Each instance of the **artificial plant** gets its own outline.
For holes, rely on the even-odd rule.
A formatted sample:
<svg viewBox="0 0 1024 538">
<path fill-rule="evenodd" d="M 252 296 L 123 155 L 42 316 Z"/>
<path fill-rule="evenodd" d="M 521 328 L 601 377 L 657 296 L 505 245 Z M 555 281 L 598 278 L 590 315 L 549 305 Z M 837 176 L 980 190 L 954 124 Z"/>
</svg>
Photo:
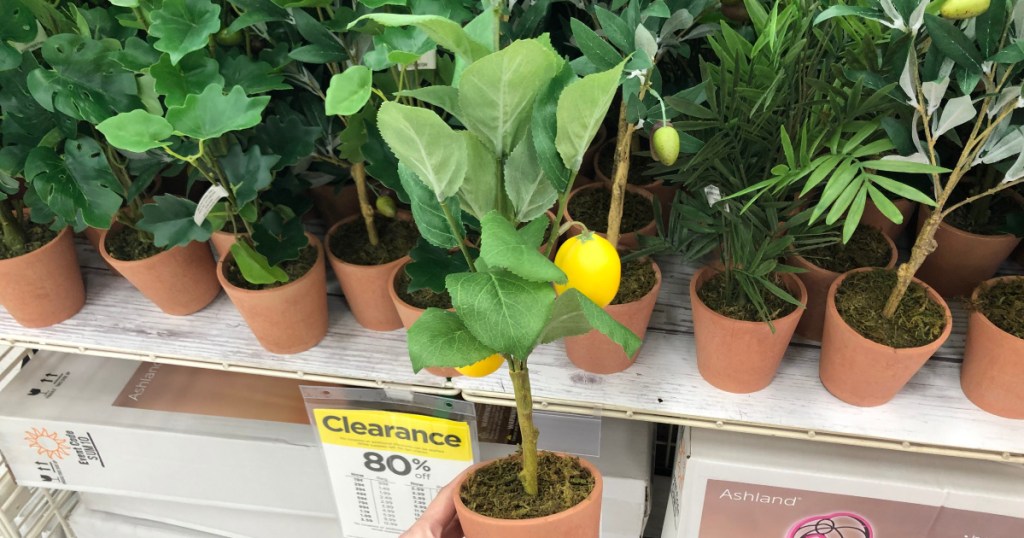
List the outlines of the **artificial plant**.
<svg viewBox="0 0 1024 538">
<path fill-rule="evenodd" d="M 889 28 L 888 51 L 896 60 L 873 74 L 900 88 L 894 95 L 910 109 L 900 130 L 892 133 L 893 139 L 907 148 L 906 155 L 894 155 L 888 162 L 927 164 L 935 205 L 923 223 L 910 253 L 910 258 L 897 269 L 897 281 L 881 313 L 888 319 L 894 316 L 916 273 L 927 257 L 936 247 L 935 235 L 943 219 L 967 204 L 1024 183 L 1024 125 L 1014 112 L 1024 104 L 1021 92 L 1021 69 L 1024 58 L 1024 3 L 1019 0 L 996 0 L 983 12 L 960 22 L 931 13 L 930 3 L 913 0 L 870 0 L 866 6 L 836 6 L 816 17 L 819 24 L 837 16 L 854 16 L 878 21 Z M 970 173 L 982 165 L 995 166 L 1001 176 L 997 184 L 953 202 L 954 192 Z M 858 184 L 843 184 L 833 175 L 827 187 L 843 192 L 840 196 L 863 200 L 863 187 Z M 943 138 L 952 138 L 958 150 L 946 155 L 938 147 Z M 956 136 L 960 125 L 969 128 L 965 137 Z"/>
<path fill-rule="evenodd" d="M 504 2 L 493 2 L 488 10 L 464 28 L 442 17 L 369 15 L 380 24 L 418 26 L 455 55 L 461 67 L 457 86 L 436 86 L 415 96 L 440 107 L 466 127 L 455 130 L 433 110 L 389 102 L 382 104 L 378 118 L 382 135 L 399 160 L 403 185 L 410 197 L 416 222 L 424 238 L 440 248 L 459 248 L 465 260 L 464 270 L 440 276 L 453 301 L 454 312 L 430 307 L 409 331 L 409 347 L 413 368 L 467 366 L 499 353 L 509 365 L 523 440 L 523 469 L 519 478 L 529 496 L 537 494 L 537 430 L 533 422 L 528 359 L 536 346 L 596 328 L 616 340 L 631 356 L 639 346 L 639 339 L 574 288 L 557 297 L 551 284 L 567 282 L 565 274 L 540 251 L 549 224 L 546 244 L 549 253 L 558 234 L 558 223 L 551 224 L 544 214 L 557 200 L 562 210 L 569 190 L 618 85 L 622 65 L 578 79 L 567 62 L 556 54 L 545 37 L 515 41 L 502 49 L 500 29 Z M 479 253 L 467 246 L 465 223 L 471 219 L 480 223 Z"/>
</svg>

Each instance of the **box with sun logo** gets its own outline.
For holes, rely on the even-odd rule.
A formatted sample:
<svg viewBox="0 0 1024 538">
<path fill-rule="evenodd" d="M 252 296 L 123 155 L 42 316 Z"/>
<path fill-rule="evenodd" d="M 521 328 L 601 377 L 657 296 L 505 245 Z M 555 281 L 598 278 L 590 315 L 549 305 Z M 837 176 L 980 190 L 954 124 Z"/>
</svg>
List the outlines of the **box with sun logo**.
<svg viewBox="0 0 1024 538">
<path fill-rule="evenodd" d="M 300 381 L 130 361 L 41 351 L 0 394 L 0 447 L 19 484 L 160 499 L 289 514 L 334 518 L 335 511 L 320 452 L 308 423 L 299 390 Z"/>
<path fill-rule="evenodd" d="M 688 428 L 682 431 L 662 538 L 1024 538 L 1024 468 L 1013 464 L 972 460 Z"/>
</svg>

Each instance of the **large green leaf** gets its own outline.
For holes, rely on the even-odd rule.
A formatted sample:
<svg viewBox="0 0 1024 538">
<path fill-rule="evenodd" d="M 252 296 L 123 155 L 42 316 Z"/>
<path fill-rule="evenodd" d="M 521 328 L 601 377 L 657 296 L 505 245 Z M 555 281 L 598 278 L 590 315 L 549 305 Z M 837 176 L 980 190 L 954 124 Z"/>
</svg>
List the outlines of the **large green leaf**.
<svg viewBox="0 0 1024 538">
<path fill-rule="evenodd" d="M 335 75 L 331 78 L 329 87 L 326 93 L 325 108 L 326 113 L 330 115 L 348 116 L 357 112 L 366 104 L 370 97 L 372 88 L 372 73 L 367 67 L 356 65 L 348 68 L 341 73 Z"/>
<path fill-rule="evenodd" d="M 467 158 L 464 138 L 445 123 L 437 114 L 430 110 L 402 105 L 394 102 L 385 102 L 380 108 L 378 116 L 378 126 L 385 141 L 402 164 L 410 168 L 433 192 L 438 200 L 444 200 L 455 195 L 463 183 L 467 168 Z"/>
<path fill-rule="evenodd" d="M 968 71 L 973 74 L 981 73 L 983 60 L 981 54 L 974 43 L 952 22 L 940 17 L 927 13 L 924 17 L 925 25 L 932 40 L 932 44 L 946 56 Z"/>
<path fill-rule="evenodd" d="M 235 56 L 226 58 L 221 61 L 220 72 L 224 79 L 224 87 L 242 86 L 248 95 L 255 95 L 277 90 L 286 90 L 292 87 L 284 82 L 285 76 L 267 62 L 254 60 L 243 53 Z"/>
<path fill-rule="evenodd" d="M 552 286 L 545 282 L 530 282 L 504 270 L 493 270 L 489 272 L 451 274 L 446 281 L 454 308 L 473 336 L 486 346 L 499 352 L 525 359 L 535 346 L 550 315 L 555 296 Z"/>
<path fill-rule="evenodd" d="M 474 364 L 496 352 L 484 344 L 473 335 L 457 314 L 436 308 L 429 308 L 423 314 L 410 328 L 407 335 L 410 358 L 414 371 L 418 372 L 427 367 L 461 367 Z"/>
<path fill-rule="evenodd" d="M 422 237 L 432 244 L 440 248 L 451 249 L 459 246 L 459 238 L 451 228 L 436 196 L 427 185 L 417 178 L 415 173 L 403 164 L 399 164 L 398 169 L 401 184 L 408 196 L 415 223 Z M 451 197 L 446 202 L 457 226 L 461 227 L 461 212 L 457 198 Z"/>
<path fill-rule="evenodd" d="M 505 269 L 519 277 L 534 282 L 552 282 L 563 284 L 568 280 L 564 272 L 539 251 L 537 247 L 521 236 L 515 226 L 495 211 L 484 216 L 481 221 L 482 231 L 480 256 L 488 267 Z"/>
<path fill-rule="evenodd" d="M 205 48 L 210 37 L 220 29 L 220 5 L 214 3 L 210 0 L 164 0 L 160 8 L 150 12 L 151 23 L 148 32 L 159 39 L 153 44 L 156 49 L 169 54 L 172 64 L 177 64 L 187 53 Z"/>
<path fill-rule="evenodd" d="M 288 281 L 288 275 L 283 269 L 271 265 L 265 256 L 256 251 L 247 241 L 242 240 L 234 243 L 231 247 L 231 254 L 245 280 L 252 284 L 261 285 Z"/>
<path fill-rule="evenodd" d="M 157 92 L 165 97 L 165 104 L 169 107 L 182 105 L 188 95 L 201 93 L 206 87 L 212 84 L 223 86 L 225 81 L 224 77 L 220 74 L 218 62 L 210 57 L 202 51 L 196 51 L 185 56 L 176 64 L 172 64 L 171 57 L 167 54 L 161 55 L 160 60 L 151 67 L 150 73 L 156 80 L 155 88 Z"/>
<path fill-rule="evenodd" d="M 268 211 L 260 220 L 253 225 L 253 240 L 256 244 L 257 251 L 265 257 L 270 266 L 276 266 L 284 261 L 297 259 L 302 251 L 309 243 L 301 219 L 297 217 L 286 218 L 277 211 Z"/>
<path fill-rule="evenodd" d="M 37 31 L 37 21 L 32 11 L 18 0 L 14 0 L 9 4 L 5 2 L 4 9 L 4 14 L 0 19 L 0 42 L 9 41 L 24 43 L 30 42 L 36 37 Z"/>
<path fill-rule="evenodd" d="M 115 59 L 115 51 L 98 41 L 71 34 L 62 34 L 47 38 L 42 47 L 42 56 L 51 69 L 36 69 L 30 73 L 27 82 L 32 95 L 42 106 L 51 111 L 56 110 L 78 120 L 82 120 L 95 124 L 120 112 L 132 110 L 141 106 L 137 93 L 136 79 L 133 73 L 124 69 Z"/>
<path fill-rule="evenodd" d="M 138 223 L 139 229 L 153 233 L 155 246 L 169 248 L 186 245 L 193 241 L 206 241 L 211 237 L 212 227 L 208 221 L 204 221 L 201 225 L 197 225 L 194 220 L 197 204 L 189 200 L 171 195 L 162 195 L 154 198 L 154 202 L 143 206 L 143 217 Z"/>
<path fill-rule="evenodd" d="M 568 289 L 557 298 L 553 306 L 551 316 L 544 328 L 540 338 L 540 343 L 549 343 L 564 337 L 585 334 L 594 328 L 621 346 L 628 356 L 633 357 L 642 345 L 642 340 L 630 330 L 614 319 L 605 311 L 576 289 Z"/>
<path fill-rule="evenodd" d="M 499 206 L 499 198 L 504 196 L 498 187 L 497 158 L 479 139 L 476 135 L 470 132 L 463 131 L 459 132 L 464 137 L 467 159 L 467 169 L 464 180 L 457 194 L 463 209 L 479 219 Z"/>
<path fill-rule="evenodd" d="M 475 62 L 464 70 L 459 86 L 460 118 L 470 130 L 476 133 L 497 155 L 508 155 L 518 142 L 524 137 L 532 115 L 533 102 L 540 91 L 556 73 L 558 58 L 537 40 L 520 40 L 496 53 L 487 56 Z"/>
<path fill-rule="evenodd" d="M 623 64 L 623 63 L 604 72 L 589 75 L 567 86 L 559 98 L 557 108 L 557 126 L 556 146 L 565 166 L 573 171 L 578 171 L 582 164 L 583 156 L 595 137 L 606 114 L 617 89 Z"/>
<path fill-rule="evenodd" d="M 522 222 L 531 221 L 544 214 L 557 201 L 558 193 L 543 171 L 532 140 L 528 137 L 520 142 L 509 157 L 505 166 L 505 190 L 511 202 L 515 212 L 515 220 Z"/>
<path fill-rule="evenodd" d="M 414 15 L 379 13 L 372 13 L 359 18 L 350 25 L 350 29 L 361 21 L 368 19 L 388 27 L 414 26 L 423 30 L 432 39 L 444 48 L 469 61 L 474 61 L 488 54 L 488 48 L 470 37 L 465 30 L 452 20 L 436 15 Z"/>
<path fill-rule="evenodd" d="M 290 166 L 314 152 L 317 139 L 323 135 L 323 131 L 317 127 L 305 124 L 297 113 L 285 110 L 285 113 L 269 117 L 255 128 L 253 140 L 267 153 L 281 156 L 274 167 L 275 171 Z M 287 136 L 280 135 L 287 132 Z"/>
<path fill-rule="evenodd" d="M 570 172 L 562 161 L 555 144 L 558 128 L 557 109 L 559 97 L 566 86 L 577 79 L 572 68 L 568 63 L 564 63 L 554 78 L 550 80 L 537 96 L 533 109 L 533 116 L 530 130 L 537 158 L 547 178 L 559 193 L 565 190 L 570 178 Z"/>
<path fill-rule="evenodd" d="M 91 138 L 84 137 L 66 142 L 64 159 L 50 147 L 36 147 L 29 154 L 25 166 L 25 176 L 42 201 L 59 220 L 81 232 L 86 226 L 106 229 L 121 205 L 122 199 L 111 187 L 117 185 L 112 172 L 98 144 Z"/>
<path fill-rule="evenodd" d="M 623 61 L 622 55 L 585 23 L 573 18 L 570 22 L 573 37 L 584 56 L 600 70 L 607 70 Z M 632 31 L 629 36 L 632 38 Z"/>
<path fill-rule="evenodd" d="M 233 144 L 225 156 L 220 159 L 221 166 L 228 179 L 235 196 L 237 205 L 242 206 L 256 199 L 259 192 L 269 187 L 273 179 L 271 170 L 280 157 L 276 155 L 263 155 L 259 146 L 251 146 L 248 151 L 243 152 L 239 144 Z"/>
<path fill-rule="evenodd" d="M 132 152 L 141 153 L 167 144 L 166 140 L 173 134 L 173 127 L 163 118 L 140 109 L 125 113 L 106 119 L 97 125 L 97 129 L 103 134 L 112 146 Z"/>
<path fill-rule="evenodd" d="M 228 132 L 250 128 L 260 123 L 262 112 L 270 100 L 269 96 L 247 97 L 243 88 L 236 85 L 226 96 L 223 92 L 223 88 L 216 84 L 210 84 L 201 94 L 189 94 L 181 106 L 169 107 L 166 118 L 178 133 L 195 139 L 204 140 L 216 138 Z"/>
</svg>

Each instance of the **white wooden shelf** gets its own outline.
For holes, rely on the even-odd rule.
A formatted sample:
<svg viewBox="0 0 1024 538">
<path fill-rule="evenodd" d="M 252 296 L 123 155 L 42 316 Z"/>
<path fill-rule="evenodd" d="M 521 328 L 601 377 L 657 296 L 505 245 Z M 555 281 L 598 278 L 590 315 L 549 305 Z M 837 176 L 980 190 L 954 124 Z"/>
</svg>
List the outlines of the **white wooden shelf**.
<svg viewBox="0 0 1024 538">
<path fill-rule="evenodd" d="M 891 403 L 875 408 L 856 408 L 834 398 L 822 387 L 817 374 L 818 348 L 812 343 L 796 341 L 791 347 L 773 384 L 751 395 L 734 395 L 711 387 L 697 373 L 687 284 L 695 268 L 662 258 L 664 282 L 645 345 L 635 365 L 623 373 L 604 376 L 585 373 L 567 361 L 560 343 L 539 348 L 530 361 L 533 390 L 538 409 L 600 415 L 839 443 L 1024 463 L 1024 422 L 993 416 L 971 405 L 958 386 L 966 317 L 959 302 L 951 301 L 955 328 L 948 342 Z M 46 329 L 24 329 L 0 310 L 0 345 L 55 350 L 371 387 L 391 387 L 444 395 L 462 394 L 465 400 L 514 406 L 511 387 L 504 370 L 483 379 L 459 378 L 450 381 L 425 373 L 411 373 L 403 330 L 380 334 L 360 328 L 351 317 L 334 281 L 329 282 L 331 319 L 328 337 L 315 349 L 296 355 L 273 355 L 262 349 L 224 294 L 204 310 L 187 318 L 164 315 L 127 282 L 109 270 L 86 243 L 79 242 L 79 254 L 87 284 L 87 305 L 75 318 Z"/>
<path fill-rule="evenodd" d="M 754 394 L 738 395 L 715 389 L 697 373 L 688 286 L 694 267 L 661 258 L 663 285 L 646 340 L 636 363 L 624 372 L 607 376 L 584 373 L 569 362 L 560 343 L 542 347 L 530 359 L 531 384 L 536 405 L 542 409 L 600 415 L 858 445 L 1024 463 L 1024 420 L 1009 420 L 986 413 L 972 404 L 960 390 L 959 375 L 966 323 L 965 311 L 957 299 L 950 301 L 956 323 L 950 340 L 891 403 L 874 408 L 859 408 L 840 401 L 827 392 L 818 378 L 818 346 L 805 341 L 792 344 L 772 385 Z M 453 381 L 469 401 L 514 405 L 508 375 L 493 375 L 482 379 L 457 378 Z"/>
<path fill-rule="evenodd" d="M 319 345 L 308 351 L 293 355 L 278 355 L 267 352 L 259 344 L 229 299 L 223 293 L 210 305 L 194 315 L 181 317 L 164 314 L 122 277 L 109 269 L 87 243 L 79 240 L 78 251 L 87 290 L 87 304 L 76 316 L 58 325 L 41 329 L 25 329 L 4 313 L 0 313 L 0 345 L 53 350 L 242 372 L 368 387 L 391 387 L 444 395 L 455 395 L 459 393 L 446 379 L 426 373 L 414 374 L 410 368 L 404 331 L 376 332 L 365 330 L 354 321 L 332 275 L 329 288 L 330 323 L 327 336 Z"/>
</svg>

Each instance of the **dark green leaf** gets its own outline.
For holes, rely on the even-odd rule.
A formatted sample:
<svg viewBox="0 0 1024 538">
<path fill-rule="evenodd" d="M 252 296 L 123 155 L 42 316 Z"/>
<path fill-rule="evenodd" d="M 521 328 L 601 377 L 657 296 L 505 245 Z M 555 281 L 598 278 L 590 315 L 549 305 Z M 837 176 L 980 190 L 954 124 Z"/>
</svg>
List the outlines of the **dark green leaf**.
<svg viewBox="0 0 1024 538">
<path fill-rule="evenodd" d="M 5 3 L 4 10 L 4 14 L 0 19 L 0 42 L 9 41 L 24 43 L 30 42 L 36 37 L 37 31 L 37 22 L 35 17 L 31 10 L 20 2 L 16 0 L 10 4 Z"/>
<path fill-rule="evenodd" d="M 187 53 L 202 49 L 207 45 L 210 36 L 220 30 L 220 6 L 208 0 L 164 0 L 160 8 L 150 12 L 151 24 L 148 31 L 153 36 L 158 38 L 153 47 L 169 54 L 172 64 L 177 64 Z"/>
<path fill-rule="evenodd" d="M 535 247 L 523 239 L 513 224 L 496 212 L 490 212 L 482 218 L 481 257 L 488 267 L 505 269 L 521 278 L 534 282 L 552 282 L 563 284 L 567 281 L 565 274 Z"/>
<path fill-rule="evenodd" d="M 220 72 L 223 77 L 223 83 L 225 87 L 239 86 L 243 87 L 247 95 L 255 95 L 277 90 L 286 90 L 292 87 L 284 82 L 284 76 L 275 69 L 268 63 L 254 60 L 243 54 L 227 58 L 222 61 L 220 68 Z"/>
<path fill-rule="evenodd" d="M 634 48 L 634 32 L 628 27 L 624 21 L 615 14 L 600 6 L 595 6 L 595 13 L 609 41 L 625 54 L 633 52 Z"/>
<path fill-rule="evenodd" d="M 562 67 L 538 94 L 534 104 L 530 133 L 536 151 L 537 159 L 547 178 L 558 192 L 566 190 L 570 176 L 569 170 L 562 161 L 555 144 L 558 126 L 557 113 L 558 100 L 563 90 L 576 79 L 571 66 L 563 63 Z"/>
<path fill-rule="evenodd" d="M 256 24 L 275 21 L 283 21 L 288 19 L 288 12 L 268 0 L 230 0 L 232 4 L 243 13 L 235 19 L 227 29 L 230 34 Z"/>
<path fill-rule="evenodd" d="M 549 343 L 565 337 L 580 335 L 595 329 L 607 336 L 622 347 L 625 353 L 632 359 L 642 345 L 642 340 L 626 327 L 622 325 L 584 295 L 577 290 L 570 288 L 558 297 L 554 303 L 551 315 L 544 328 L 540 338 L 540 343 Z"/>
<path fill-rule="evenodd" d="M 193 241 L 207 241 L 211 235 L 212 227 L 209 222 L 204 222 L 198 226 L 193 219 L 198 205 L 190 200 L 171 195 L 162 195 L 154 198 L 154 202 L 143 206 L 143 217 L 138 223 L 139 228 L 154 234 L 154 244 L 159 247 L 171 248 L 177 246 L 183 246 Z"/>
<path fill-rule="evenodd" d="M 290 166 L 314 152 L 316 140 L 324 133 L 318 128 L 304 123 L 299 115 L 294 113 L 270 116 L 254 128 L 253 139 L 266 153 L 281 156 L 272 169 L 277 170 Z M 281 134 L 287 132 L 287 137 Z"/>
<path fill-rule="evenodd" d="M 445 292 L 445 279 L 450 274 L 470 271 L 468 265 L 463 254 L 459 251 L 452 252 L 432 245 L 422 237 L 408 255 L 413 259 L 405 268 L 406 272 L 411 279 L 407 289 L 410 293 L 423 289 L 429 289 L 437 293 Z"/>
<path fill-rule="evenodd" d="M 239 145 L 233 144 L 225 156 L 220 159 L 221 166 L 230 183 L 235 195 L 236 202 L 239 206 L 247 204 L 257 198 L 258 193 L 269 187 L 273 179 L 271 170 L 280 157 L 276 155 L 262 155 L 259 146 L 252 146 L 244 153 Z M 271 261 L 272 265 L 279 263 Z"/>
<path fill-rule="evenodd" d="M 1018 40 L 1003 49 L 993 56 L 991 58 L 992 61 L 1002 64 L 1015 64 L 1024 61 L 1024 40 Z"/>
<path fill-rule="evenodd" d="M 147 42 L 137 37 L 128 37 L 124 44 L 124 49 L 114 55 L 114 59 L 122 66 L 126 69 L 138 73 L 145 71 L 159 61 L 161 53 L 157 51 Z"/>
<path fill-rule="evenodd" d="M 458 247 L 460 239 L 454 234 L 434 193 L 409 168 L 400 164 L 398 170 L 402 185 L 409 197 L 415 223 L 422 237 L 437 247 L 446 249 Z M 457 199 L 451 196 L 447 202 L 454 218 L 459 222 L 461 215 Z M 461 221 L 457 225 L 461 227 Z"/>
<path fill-rule="evenodd" d="M 474 336 L 457 314 L 435 308 L 429 308 L 423 314 L 410 328 L 407 336 L 410 357 L 414 371 L 418 372 L 424 368 L 433 367 L 459 367 L 468 366 L 492 355 L 496 352 L 484 344 Z"/>
<path fill-rule="evenodd" d="M 297 259 L 302 251 L 309 243 L 301 219 L 297 217 L 286 218 L 276 211 L 268 211 L 259 221 L 253 224 L 253 233 L 252 238 L 256 245 L 257 252 L 264 256 L 270 266 L 276 267 L 284 261 Z"/>
<path fill-rule="evenodd" d="M 323 47 L 315 44 L 311 44 L 294 49 L 288 53 L 288 57 L 299 62 L 314 64 L 324 64 L 334 62 L 339 62 L 344 60 L 344 55 L 333 49 Z"/>
<path fill-rule="evenodd" d="M 526 359 L 539 340 L 540 335 L 549 318 L 556 294 L 549 283 L 528 281 L 505 271 L 495 270 L 487 273 L 462 273 L 450 275 L 447 280 L 447 288 L 451 296 L 454 308 L 471 333 L 486 346 L 499 352 Z"/>
<path fill-rule="evenodd" d="M 75 140 L 68 140 L 64 145 L 65 154 L 63 159 L 52 148 L 38 147 L 31 151 L 25 164 L 25 176 L 41 200 L 59 221 L 80 231 L 89 226 L 104 229 L 108 227 L 114 215 L 121 206 L 122 198 L 118 193 L 121 189 L 117 183 L 102 151 L 94 139 L 85 137 Z M 117 187 L 118 192 L 110 188 Z"/>
<path fill-rule="evenodd" d="M 957 64 L 965 68 L 971 73 L 982 73 L 983 58 L 974 43 L 952 22 L 926 12 L 925 16 L 925 25 L 932 39 L 932 44 Z"/>
<path fill-rule="evenodd" d="M 995 54 L 999 46 L 1007 20 L 1007 0 L 991 0 L 989 8 L 975 19 L 975 39 L 980 47 L 982 57 L 987 58 Z"/>
<path fill-rule="evenodd" d="M 599 70 L 604 71 L 613 68 L 624 59 L 615 49 L 588 26 L 574 17 L 570 23 L 573 36 L 577 45 L 586 58 L 592 62 Z"/>
<path fill-rule="evenodd" d="M 325 57 L 330 59 L 326 61 L 340 61 L 346 58 L 346 52 L 338 38 L 319 21 L 303 9 L 292 9 L 290 12 L 295 22 L 296 28 L 303 37 Z"/>
<path fill-rule="evenodd" d="M 207 86 L 214 84 L 224 86 L 224 79 L 219 70 L 219 64 L 202 51 L 197 51 L 184 56 L 176 65 L 172 64 L 169 55 L 163 54 L 150 70 L 150 74 L 154 77 L 156 91 L 165 97 L 165 104 L 169 107 L 182 105 L 188 95 L 201 93 Z"/>
</svg>

